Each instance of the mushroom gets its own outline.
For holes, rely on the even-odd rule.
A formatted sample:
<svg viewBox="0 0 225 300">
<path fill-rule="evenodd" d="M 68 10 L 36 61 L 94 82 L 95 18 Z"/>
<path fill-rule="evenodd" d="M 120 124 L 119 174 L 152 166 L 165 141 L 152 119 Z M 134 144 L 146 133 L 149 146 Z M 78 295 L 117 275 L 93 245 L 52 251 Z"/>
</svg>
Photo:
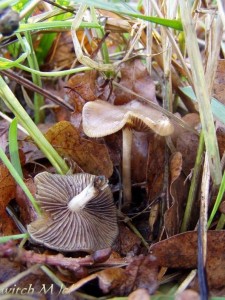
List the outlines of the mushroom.
<svg viewBox="0 0 225 300">
<path fill-rule="evenodd" d="M 123 140 L 122 153 L 122 163 L 123 185 L 123 203 L 124 207 L 129 207 L 132 199 L 131 192 L 131 157 L 132 135 L 132 129 L 145 132 L 153 130 L 152 131 L 162 136 L 167 136 L 173 133 L 173 126 L 168 118 L 160 112 L 153 108 L 136 100 L 134 100 L 126 104 L 116 106 L 101 100 L 96 100 L 92 102 L 88 102 L 84 105 L 82 114 L 83 124 L 83 129 L 85 134 L 90 137 L 96 137 L 94 138 L 103 137 L 112 134 L 122 129 Z"/>
<path fill-rule="evenodd" d="M 55 250 L 68 252 L 71 251 L 85 251 L 90 252 L 110 247 L 117 236 L 118 231 L 116 213 L 116 209 L 113 203 L 112 193 L 107 183 L 107 179 L 103 176 L 97 176 L 85 173 L 81 173 L 72 175 L 65 175 L 51 174 L 47 172 L 43 172 L 35 176 L 35 183 L 37 187 L 37 192 L 36 197 L 40 206 L 43 211 L 43 215 L 33 222 L 27 227 L 29 233 L 32 240 L 47 247 Z"/>
</svg>

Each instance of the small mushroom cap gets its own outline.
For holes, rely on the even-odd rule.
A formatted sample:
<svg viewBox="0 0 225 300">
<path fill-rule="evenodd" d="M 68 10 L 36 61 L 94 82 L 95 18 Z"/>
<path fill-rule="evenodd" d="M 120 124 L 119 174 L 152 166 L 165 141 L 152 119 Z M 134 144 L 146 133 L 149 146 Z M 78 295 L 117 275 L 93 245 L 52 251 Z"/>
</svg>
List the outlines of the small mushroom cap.
<svg viewBox="0 0 225 300">
<path fill-rule="evenodd" d="M 104 101 L 100 100 L 87 102 L 84 106 L 82 114 L 83 122 L 83 129 L 85 134 L 90 137 L 101 137 L 109 135 L 118 131 L 124 127 L 124 126 L 128 126 L 133 129 L 137 131 L 149 131 L 151 130 L 158 134 L 162 136 L 167 136 L 173 133 L 174 128 L 172 124 L 168 118 L 160 112 L 154 109 L 147 105 L 143 104 L 138 101 L 134 100 L 126 104 L 116 106 Z"/>
<path fill-rule="evenodd" d="M 118 234 L 118 230 L 116 214 L 116 209 L 113 203 L 113 199 L 111 191 L 108 184 L 104 184 L 104 190 L 99 189 L 98 195 L 89 201 L 84 208 L 79 211 L 71 211 L 68 207 L 69 201 L 84 190 L 90 183 L 96 184 L 98 177 L 94 175 L 83 173 L 72 175 L 61 175 L 51 174 L 47 172 L 39 173 L 35 178 L 35 182 L 37 187 L 37 192 L 36 197 L 40 206 L 43 211 L 43 215 L 33 222 L 29 224 L 27 228 L 32 240 L 49 248 L 64 252 L 75 251 L 85 251 L 89 252 L 110 247 Z"/>
</svg>

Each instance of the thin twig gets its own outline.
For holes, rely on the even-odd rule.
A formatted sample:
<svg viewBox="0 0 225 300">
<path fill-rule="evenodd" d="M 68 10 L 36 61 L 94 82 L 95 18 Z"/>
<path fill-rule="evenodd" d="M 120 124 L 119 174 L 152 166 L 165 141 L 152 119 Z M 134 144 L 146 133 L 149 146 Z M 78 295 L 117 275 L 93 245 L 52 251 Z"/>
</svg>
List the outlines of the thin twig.
<svg viewBox="0 0 225 300">
<path fill-rule="evenodd" d="M 71 111 L 71 112 L 74 111 L 73 107 L 67 103 L 66 103 L 61 99 L 53 94 L 42 88 L 38 86 L 32 82 L 23 77 L 18 75 L 14 72 L 10 70 L 1 70 L 0 73 L 1 74 L 6 76 L 14 80 L 18 83 L 24 86 L 30 90 L 38 93 L 44 96 L 50 100 L 54 102 L 59 105 L 64 107 Z"/>
<path fill-rule="evenodd" d="M 90 266 L 94 263 L 94 259 L 89 255 L 83 258 L 77 258 L 65 257 L 61 254 L 53 255 L 49 255 L 36 253 L 32 251 L 28 251 L 24 249 L 18 248 L 11 243 L 13 242 L 9 242 L 5 244 L 0 244 L 0 257 L 7 257 L 16 258 L 17 261 L 25 262 L 34 264 L 48 264 L 54 266 L 58 266 L 63 267 L 70 270 L 75 271 L 79 270 L 81 267 L 86 266 Z"/>
</svg>

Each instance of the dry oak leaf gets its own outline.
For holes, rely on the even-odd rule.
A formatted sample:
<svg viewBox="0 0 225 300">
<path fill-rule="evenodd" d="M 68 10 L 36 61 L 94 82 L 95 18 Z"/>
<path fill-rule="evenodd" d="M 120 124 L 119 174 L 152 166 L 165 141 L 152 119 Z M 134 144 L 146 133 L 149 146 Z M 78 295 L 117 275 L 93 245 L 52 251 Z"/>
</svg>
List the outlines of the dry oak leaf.
<svg viewBox="0 0 225 300">
<path fill-rule="evenodd" d="M 182 174 L 182 167 L 183 161 L 182 156 L 180 152 L 176 152 L 172 154 L 170 161 L 170 195 L 172 199 L 172 201 L 171 205 L 167 210 L 165 213 L 164 217 L 165 223 L 165 228 L 168 235 L 169 236 L 171 236 L 179 232 L 179 229 L 182 216 L 184 199 L 185 201 L 186 199 L 186 186 L 184 185 L 184 181 L 185 179 Z"/>
<path fill-rule="evenodd" d="M 18 233 L 18 231 L 14 223 L 11 218 L 7 215 L 6 211 L 6 207 L 13 198 L 15 198 L 16 190 L 16 185 L 15 181 L 9 172 L 6 166 L 1 163 L 0 164 L 0 200 L 1 198 L 0 205 L 0 235 L 10 235 Z"/>
<path fill-rule="evenodd" d="M 119 251 L 121 255 L 126 255 L 130 252 L 136 252 L 139 248 L 141 243 L 141 239 L 132 231 L 125 225 L 122 223 L 120 224 L 119 225 L 119 235 L 117 239 L 118 241 L 118 248 L 120 248 L 120 251 Z"/>
<path fill-rule="evenodd" d="M 219 61 L 218 59 L 218 64 L 216 72 L 215 77 L 213 88 L 213 97 L 214 97 L 220 101 L 221 103 L 225 104 L 225 81 L 224 77 L 225 73 L 225 59 L 220 59 Z"/>
<path fill-rule="evenodd" d="M 221 159 L 223 155 L 225 150 L 225 126 L 222 124 L 218 122 L 216 132 L 219 149 Z"/>
<path fill-rule="evenodd" d="M 158 265 L 154 256 L 150 255 L 144 256 L 145 255 L 140 255 L 138 256 L 133 258 L 133 259 L 130 264 L 126 267 L 125 272 L 127 276 L 127 280 L 121 285 L 120 290 L 120 295 L 126 295 L 139 288 L 143 288 L 147 290 L 149 294 L 153 294 L 156 290 L 158 286 L 157 275 L 158 277 Z"/>
<path fill-rule="evenodd" d="M 166 139 L 158 135 L 151 135 L 150 140 L 148 146 L 148 153 L 146 173 L 146 184 L 148 196 L 148 201 L 150 203 L 161 196 L 163 189 L 164 176 L 165 168 L 165 153 Z M 154 203 L 156 204 L 152 204 L 149 216 L 149 225 L 150 231 L 153 235 L 155 225 L 157 221 L 159 214 L 159 203 Z"/>
<path fill-rule="evenodd" d="M 162 193 L 163 187 L 164 176 L 165 164 L 165 149 L 166 143 L 165 138 L 158 135 L 151 135 L 151 138 L 148 145 L 148 153 L 147 166 L 146 175 L 147 187 L 148 197 L 150 204 L 157 197 Z"/>
<path fill-rule="evenodd" d="M 78 130 L 69 122 L 65 121 L 61 121 L 50 128 L 45 135 L 47 139 L 62 157 L 71 159 L 78 164 L 78 165 L 84 172 L 89 173 L 95 175 L 103 175 L 109 178 L 112 174 L 113 170 L 113 166 L 111 161 L 109 155 L 108 151 L 105 145 L 90 141 L 80 137 Z"/>
<path fill-rule="evenodd" d="M 197 232 L 193 231 L 182 233 L 169 238 L 152 245 L 150 248 L 150 253 L 156 257 L 156 260 L 159 266 L 167 267 L 172 268 L 180 268 L 191 269 L 197 267 L 197 251 L 198 247 L 197 244 L 198 236 Z M 224 252 L 225 236 L 225 231 L 215 231 L 207 231 L 207 252 L 206 269 L 209 288 L 221 288 L 225 286 L 225 256 Z"/>
<path fill-rule="evenodd" d="M 132 181 L 136 183 L 138 183 L 146 181 L 146 166 L 147 162 L 148 152 L 149 140 L 151 143 L 151 137 L 153 137 L 153 134 L 144 132 L 140 132 L 134 131 L 133 134 L 132 148 L 131 167 Z"/>
<path fill-rule="evenodd" d="M 139 288 L 142 288 L 147 290 L 149 294 L 153 294 L 156 290 L 158 286 L 157 278 L 158 272 L 158 267 L 156 263 L 155 258 L 151 255 L 146 256 L 140 255 L 131 259 L 131 261 L 126 269 L 118 268 L 107 269 L 102 271 L 98 273 L 99 285 L 103 292 L 106 293 L 110 292 L 113 294 L 123 296 L 129 295 L 131 292 Z"/>
<path fill-rule="evenodd" d="M 121 78 L 120 85 L 121 85 L 155 103 L 157 103 L 155 92 L 155 85 L 148 72 L 146 68 L 142 63 L 140 59 L 136 59 L 125 62 L 120 69 L 121 73 Z M 116 98 L 114 104 L 121 105 L 129 102 L 134 99 L 133 95 L 124 91 L 117 87 L 114 91 Z"/>
<path fill-rule="evenodd" d="M 106 269 L 98 273 L 99 285 L 99 286 L 104 293 L 107 293 L 114 290 L 115 290 L 117 294 L 118 291 L 118 287 L 119 289 L 121 285 L 121 283 L 126 282 L 127 278 L 126 273 L 125 275 L 124 269 L 120 268 L 108 268 L 110 269 Z"/>
<path fill-rule="evenodd" d="M 84 73 L 74 74 L 68 81 L 67 83 L 68 87 L 72 90 L 69 92 L 70 98 L 70 100 L 74 102 L 77 111 L 81 112 L 82 108 L 86 101 L 93 101 L 98 98 L 100 94 L 97 91 L 96 81 L 97 77 L 97 72 L 93 70 Z"/>
<path fill-rule="evenodd" d="M 59 33 L 52 46 L 46 59 L 46 61 L 48 65 L 48 67 L 57 69 L 64 69 L 71 68 L 71 62 L 73 62 L 75 58 L 74 48 L 72 38 L 71 36 L 71 32 L 62 32 L 64 33 Z"/>
<path fill-rule="evenodd" d="M 1 198 L 0 205 L 1 211 L 8 205 L 9 201 L 15 197 L 16 188 L 16 184 L 14 179 L 13 178 L 5 165 L 1 164 L 0 165 L 0 194 Z"/>
<path fill-rule="evenodd" d="M 111 85 L 111 81 L 105 80 L 96 70 L 92 70 L 86 72 L 73 75 L 68 81 L 66 88 L 68 88 L 68 93 L 70 100 L 74 106 L 75 110 L 71 115 L 70 121 L 77 127 L 77 125 L 81 119 L 81 115 L 84 104 L 89 101 L 95 101 L 96 99 L 100 99 L 111 102 L 114 100 L 114 96 Z"/>
<path fill-rule="evenodd" d="M 77 290 L 84 285 L 97 278 L 98 278 L 99 283 L 99 287 L 101 288 L 104 293 L 108 293 L 109 291 L 114 290 L 118 293 L 118 289 L 122 283 L 126 281 L 127 277 L 125 273 L 124 269 L 116 267 L 117 268 L 108 268 L 98 272 L 90 275 L 84 278 L 73 284 L 69 287 L 64 289 L 64 293 L 66 294 L 70 294 L 75 291 Z"/>
<path fill-rule="evenodd" d="M 194 166 L 199 141 L 199 136 L 196 134 L 185 129 L 180 126 L 175 126 L 175 129 L 173 134 L 172 135 L 172 139 L 175 145 L 177 151 L 181 153 L 182 155 L 183 161 L 182 170 L 185 174 L 187 176 L 189 175 L 191 171 Z M 181 118 L 181 119 L 194 129 L 198 129 L 200 125 L 200 119 L 199 114 L 195 113 L 190 113 Z"/>
<path fill-rule="evenodd" d="M 35 220 L 37 216 L 37 214 L 32 205 L 30 201 L 22 189 L 19 185 L 17 185 L 16 190 L 16 200 L 20 208 L 20 220 L 21 220 L 23 224 L 28 224 Z M 36 189 L 34 182 L 32 178 L 26 178 L 28 179 L 24 179 L 24 182 L 28 188 L 32 195 L 35 195 Z"/>
<path fill-rule="evenodd" d="M 104 293 L 111 293 L 118 296 L 127 296 L 133 291 L 139 288 L 142 288 L 147 290 L 149 294 L 153 294 L 156 290 L 158 285 L 157 279 L 158 271 L 158 267 L 156 263 L 155 258 L 151 255 L 146 256 L 142 255 L 129 259 L 129 263 L 126 269 L 120 268 L 118 267 L 105 269 L 99 272 L 92 274 L 87 277 L 82 279 L 64 290 L 66 294 L 74 291 L 78 289 L 92 280 L 98 278 L 99 282 L 99 286 Z"/>
</svg>

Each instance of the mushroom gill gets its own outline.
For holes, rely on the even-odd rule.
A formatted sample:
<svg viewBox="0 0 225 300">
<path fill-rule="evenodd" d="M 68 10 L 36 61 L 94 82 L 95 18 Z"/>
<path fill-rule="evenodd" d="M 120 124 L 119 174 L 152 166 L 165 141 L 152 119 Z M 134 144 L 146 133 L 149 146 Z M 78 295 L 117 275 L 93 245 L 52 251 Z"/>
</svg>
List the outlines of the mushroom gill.
<svg viewBox="0 0 225 300">
<path fill-rule="evenodd" d="M 111 191 L 104 176 L 97 176 L 85 173 L 81 173 L 72 175 L 63 175 L 51 174 L 47 172 L 39 173 L 35 178 L 35 183 L 37 187 L 37 191 L 36 198 L 44 214 L 33 222 L 29 224 L 27 228 L 32 240 L 49 248 L 61 251 L 84 251 L 91 252 L 100 249 L 110 247 L 117 235 L 118 231 L 116 213 L 116 209 L 113 203 L 113 199 Z"/>
</svg>

